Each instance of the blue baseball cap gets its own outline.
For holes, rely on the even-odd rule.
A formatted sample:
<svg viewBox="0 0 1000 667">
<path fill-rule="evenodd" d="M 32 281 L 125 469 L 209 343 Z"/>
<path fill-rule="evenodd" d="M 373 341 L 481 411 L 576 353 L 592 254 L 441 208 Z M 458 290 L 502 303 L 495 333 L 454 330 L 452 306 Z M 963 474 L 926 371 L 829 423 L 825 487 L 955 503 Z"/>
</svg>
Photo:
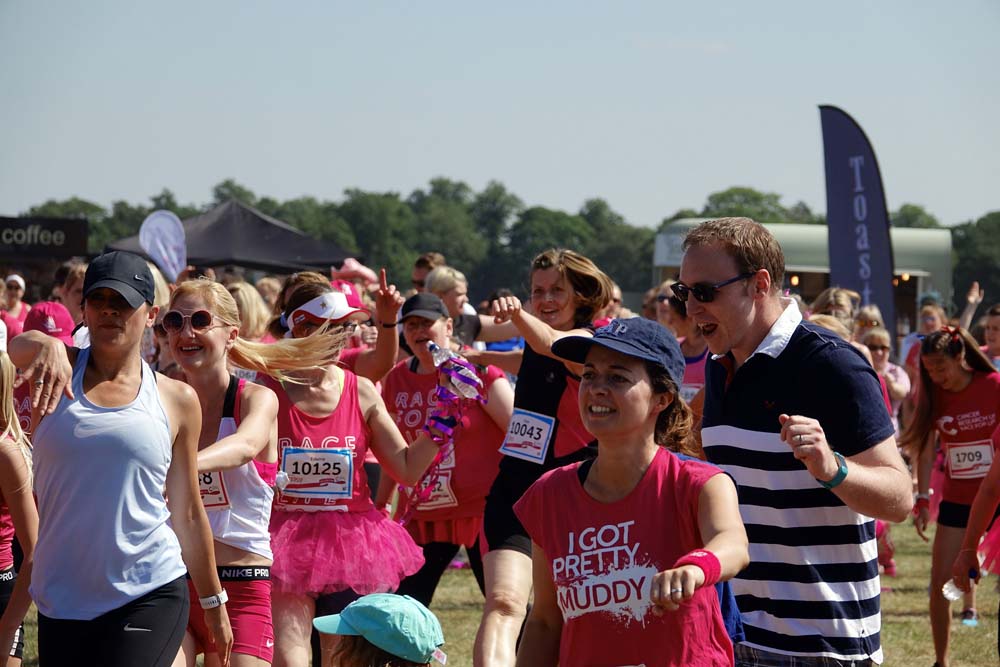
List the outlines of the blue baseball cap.
<svg viewBox="0 0 1000 667">
<path fill-rule="evenodd" d="M 552 352 L 563 359 L 583 364 L 592 345 L 598 345 L 620 353 L 654 363 L 665 368 L 679 390 L 681 386 L 686 364 L 678 342 L 672 333 L 657 322 L 639 317 L 624 319 L 616 319 L 596 331 L 593 337 L 571 336 L 559 339 L 552 346 Z"/>
<path fill-rule="evenodd" d="M 390 594 L 371 594 L 362 597 L 345 607 L 341 613 L 319 617 L 313 620 L 313 625 L 319 632 L 327 634 L 362 636 L 373 645 L 392 655 L 415 663 L 424 664 L 434 660 L 444 665 L 447 657 L 438 647 L 445 643 L 439 620 L 422 604 L 410 596 Z"/>
</svg>

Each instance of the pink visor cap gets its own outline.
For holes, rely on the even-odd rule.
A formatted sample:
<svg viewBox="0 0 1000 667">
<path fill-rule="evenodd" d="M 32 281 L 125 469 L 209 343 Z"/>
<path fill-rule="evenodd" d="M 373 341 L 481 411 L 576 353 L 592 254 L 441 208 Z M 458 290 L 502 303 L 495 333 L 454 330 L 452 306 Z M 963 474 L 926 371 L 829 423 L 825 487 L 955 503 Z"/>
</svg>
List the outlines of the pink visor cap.
<svg viewBox="0 0 1000 667">
<path fill-rule="evenodd" d="M 323 325 L 329 321 L 333 324 L 339 324 L 349 320 L 360 322 L 366 321 L 369 317 L 369 313 L 363 309 L 351 307 L 344 292 L 333 291 L 321 295 L 305 303 L 293 311 L 288 320 L 291 329 L 308 322 L 317 325 Z"/>
</svg>

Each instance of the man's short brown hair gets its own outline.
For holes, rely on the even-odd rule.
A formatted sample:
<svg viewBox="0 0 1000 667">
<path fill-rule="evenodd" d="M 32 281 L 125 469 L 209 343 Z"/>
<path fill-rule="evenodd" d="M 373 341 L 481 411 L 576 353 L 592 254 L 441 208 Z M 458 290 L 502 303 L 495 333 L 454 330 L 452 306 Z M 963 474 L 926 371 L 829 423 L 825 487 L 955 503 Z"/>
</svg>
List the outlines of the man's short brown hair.
<svg viewBox="0 0 1000 667">
<path fill-rule="evenodd" d="M 768 271 L 772 282 L 772 291 L 779 291 L 783 285 L 785 263 L 782 249 L 774 237 L 763 225 L 745 217 L 727 217 L 704 222 L 689 231 L 682 246 L 685 251 L 693 247 L 719 245 L 734 259 L 740 273 L 749 273 L 764 269 Z"/>
<path fill-rule="evenodd" d="M 432 251 L 423 254 L 418 257 L 414 264 L 414 268 L 419 269 L 425 269 L 429 271 L 446 264 L 445 258 L 441 253 Z"/>
</svg>

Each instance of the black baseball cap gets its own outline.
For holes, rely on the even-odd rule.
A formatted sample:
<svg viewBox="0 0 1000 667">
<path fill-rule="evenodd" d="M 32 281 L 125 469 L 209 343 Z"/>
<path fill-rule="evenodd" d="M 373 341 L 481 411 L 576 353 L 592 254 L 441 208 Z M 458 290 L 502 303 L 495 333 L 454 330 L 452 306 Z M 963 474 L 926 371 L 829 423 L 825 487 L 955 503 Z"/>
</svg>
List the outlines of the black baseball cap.
<svg viewBox="0 0 1000 667">
<path fill-rule="evenodd" d="M 400 322 L 410 317 L 420 317 L 435 321 L 442 318 L 450 317 L 447 309 L 442 300 L 435 294 L 426 292 L 416 294 L 412 296 L 404 302 L 401 311 Z"/>
<path fill-rule="evenodd" d="M 624 319 L 616 319 L 596 331 L 593 337 L 571 336 L 559 339 L 552 346 L 552 352 L 561 358 L 578 363 L 583 363 L 592 345 L 599 345 L 620 353 L 654 363 L 665 368 L 677 387 L 681 387 L 686 364 L 678 342 L 671 332 L 657 322 L 639 317 Z"/>
<path fill-rule="evenodd" d="M 113 251 L 101 255 L 91 261 L 85 274 L 83 289 L 84 298 L 94 290 L 101 288 L 109 288 L 119 293 L 127 302 L 131 308 L 137 308 L 144 302 L 153 305 L 155 291 L 153 277 L 143 257 L 124 251 Z"/>
</svg>

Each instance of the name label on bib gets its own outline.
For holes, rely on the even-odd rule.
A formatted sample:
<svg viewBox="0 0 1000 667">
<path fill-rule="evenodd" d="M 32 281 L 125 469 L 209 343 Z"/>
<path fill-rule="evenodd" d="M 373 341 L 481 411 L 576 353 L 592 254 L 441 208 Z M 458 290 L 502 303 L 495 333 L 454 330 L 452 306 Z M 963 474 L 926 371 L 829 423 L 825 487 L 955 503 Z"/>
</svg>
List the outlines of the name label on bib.
<svg viewBox="0 0 1000 667">
<path fill-rule="evenodd" d="M 555 422 L 554 417 L 518 408 L 514 408 L 506 436 L 500 450 L 503 454 L 524 460 L 540 464 L 544 463 L 550 444 Z"/>
<path fill-rule="evenodd" d="M 288 483 L 281 492 L 285 497 L 300 498 L 349 499 L 353 493 L 353 452 L 347 448 L 326 448 L 322 449 L 285 447 L 282 454 L 282 469 L 288 477 Z"/>
<path fill-rule="evenodd" d="M 680 391 L 681 398 L 687 403 L 690 403 L 704 385 L 702 384 L 695 384 L 682 384 Z"/>
<path fill-rule="evenodd" d="M 221 471 L 211 471 L 198 473 L 200 495 L 204 508 L 209 511 L 214 510 L 227 509 L 230 507 L 230 503 L 223 476 Z"/>
<path fill-rule="evenodd" d="M 458 505 L 457 499 L 451 487 L 451 482 L 454 470 L 439 470 L 437 477 L 433 481 L 433 487 L 431 491 L 431 495 L 425 500 L 420 502 L 417 506 L 417 511 L 423 511 L 453 507 Z"/>
<path fill-rule="evenodd" d="M 985 477 L 993 461 L 993 447 L 991 439 L 967 443 L 948 444 L 949 468 L 949 476 L 953 479 L 977 479 Z"/>
</svg>

